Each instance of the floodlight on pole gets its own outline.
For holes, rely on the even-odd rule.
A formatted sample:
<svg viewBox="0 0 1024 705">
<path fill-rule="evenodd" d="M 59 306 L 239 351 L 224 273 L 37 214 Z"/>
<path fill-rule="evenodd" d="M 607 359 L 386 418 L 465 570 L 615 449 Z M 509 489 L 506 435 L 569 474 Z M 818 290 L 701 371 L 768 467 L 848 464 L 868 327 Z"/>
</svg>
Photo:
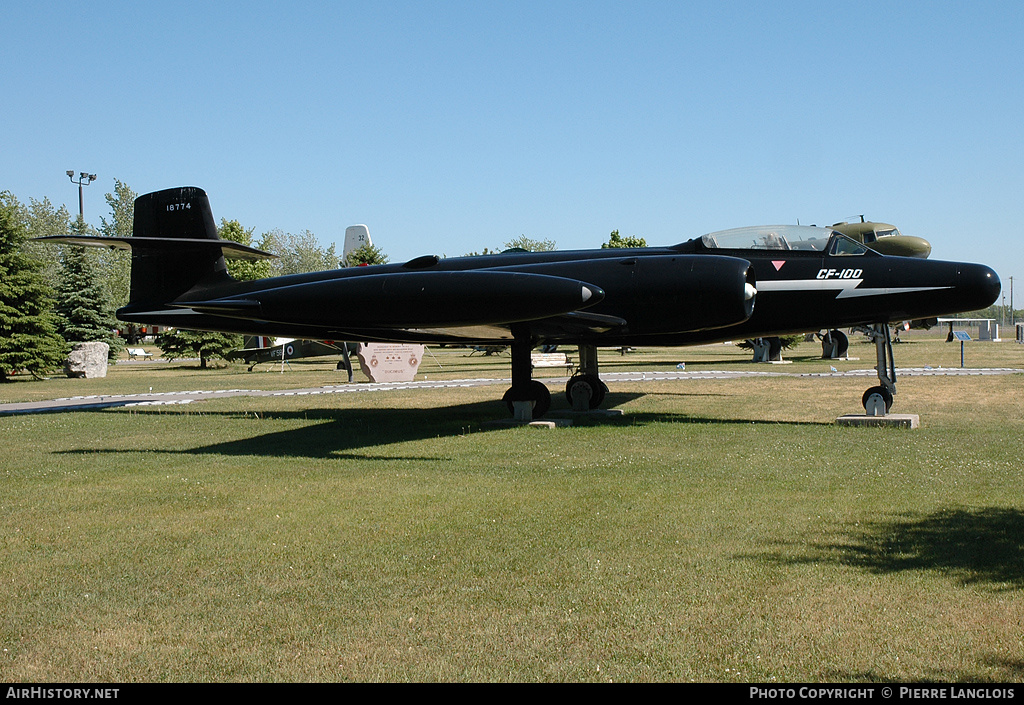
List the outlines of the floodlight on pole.
<svg viewBox="0 0 1024 705">
<path fill-rule="evenodd" d="M 72 183 L 77 183 L 79 188 L 79 194 L 80 216 L 84 222 L 84 210 L 83 189 L 83 185 L 88 185 L 97 178 L 97 174 L 89 174 L 85 172 L 80 172 L 76 180 L 74 170 L 68 170 L 66 173 Z"/>
</svg>

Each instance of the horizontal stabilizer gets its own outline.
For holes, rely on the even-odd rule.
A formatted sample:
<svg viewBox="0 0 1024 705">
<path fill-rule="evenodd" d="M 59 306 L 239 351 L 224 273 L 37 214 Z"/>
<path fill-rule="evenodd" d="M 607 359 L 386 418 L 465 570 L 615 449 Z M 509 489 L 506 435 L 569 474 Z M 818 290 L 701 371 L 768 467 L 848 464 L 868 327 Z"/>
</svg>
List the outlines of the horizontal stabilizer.
<svg viewBox="0 0 1024 705">
<path fill-rule="evenodd" d="M 204 248 L 219 248 L 226 259 L 243 259 L 248 260 L 275 259 L 276 255 L 228 240 L 218 239 L 145 237 L 66 236 L 47 236 L 33 239 L 39 241 L 60 242 L 73 245 L 128 250 L 138 249 L 157 250 L 183 250 L 195 247 Z"/>
</svg>

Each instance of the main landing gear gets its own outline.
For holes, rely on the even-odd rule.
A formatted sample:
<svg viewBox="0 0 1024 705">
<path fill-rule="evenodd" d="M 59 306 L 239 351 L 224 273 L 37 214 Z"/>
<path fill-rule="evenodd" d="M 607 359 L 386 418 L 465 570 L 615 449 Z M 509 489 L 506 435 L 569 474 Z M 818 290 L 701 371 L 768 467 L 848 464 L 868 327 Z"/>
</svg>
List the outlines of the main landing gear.
<svg viewBox="0 0 1024 705">
<path fill-rule="evenodd" d="M 503 400 L 516 421 L 530 421 L 543 416 L 550 409 L 551 397 L 550 392 L 543 383 L 532 379 L 532 369 L 531 354 L 534 344 L 528 326 L 516 325 L 512 327 L 513 341 L 511 347 L 511 358 L 512 386 L 504 393 Z"/>
<path fill-rule="evenodd" d="M 513 341 L 511 346 L 512 366 L 512 386 L 504 393 L 503 400 L 516 421 L 529 421 L 540 418 L 551 408 L 551 394 L 545 384 L 532 378 L 532 367 L 531 352 L 535 343 L 526 326 L 512 326 Z M 598 364 L 597 349 L 595 345 L 581 344 L 579 348 L 580 356 L 580 371 L 570 378 L 566 385 L 566 397 L 574 410 L 585 411 L 598 408 L 604 400 L 609 388 L 598 377 Z"/>
<path fill-rule="evenodd" d="M 822 349 L 822 359 L 837 359 L 846 357 L 848 353 L 849 343 L 849 339 L 843 332 L 834 329 L 827 331 L 821 335 Z"/>
<path fill-rule="evenodd" d="M 600 379 L 598 373 L 598 364 L 597 349 L 595 345 L 587 344 L 579 344 L 580 365 L 578 373 L 571 377 L 566 384 L 566 396 L 574 411 L 584 411 L 599 408 L 607 394 L 608 388 Z"/>
<path fill-rule="evenodd" d="M 866 334 L 875 342 L 877 363 L 876 370 L 880 384 L 866 390 L 862 398 L 862 403 L 868 416 L 885 416 L 891 409 L 896 391 L 896 377 L 894 359 L 888 323 L 878 323 L 865 330 Z"/>
</svg>

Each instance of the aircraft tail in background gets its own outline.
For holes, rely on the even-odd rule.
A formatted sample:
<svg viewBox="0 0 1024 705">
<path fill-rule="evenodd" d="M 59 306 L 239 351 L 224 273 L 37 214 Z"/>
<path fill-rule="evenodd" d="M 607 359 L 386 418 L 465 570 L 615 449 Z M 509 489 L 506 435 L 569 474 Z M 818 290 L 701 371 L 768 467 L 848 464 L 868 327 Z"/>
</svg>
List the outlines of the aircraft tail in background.
<svg viewBox="0 0 1024 705">
<path fill-rule="evenodd" d="M 372 245 L 371 239 L 366 225 L 353 225 L 346 228 L 342 257 L 342 263 L 346 260 L 349 254 L 363 246 Z"/>
</svg>

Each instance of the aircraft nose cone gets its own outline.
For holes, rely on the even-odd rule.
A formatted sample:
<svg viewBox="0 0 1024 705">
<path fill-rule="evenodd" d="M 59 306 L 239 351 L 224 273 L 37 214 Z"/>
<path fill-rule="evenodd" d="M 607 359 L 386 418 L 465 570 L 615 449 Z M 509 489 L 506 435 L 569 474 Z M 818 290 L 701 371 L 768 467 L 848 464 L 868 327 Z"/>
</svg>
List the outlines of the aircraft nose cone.
<svg viewBox="0 0 1024 705">
<path fill-rule="evenodd" d="M 959 272 L 958 291 L 962 292 L 963 297 L 975 302 L 974 309 L 980 309 L 988 307 L 998 299 L 1001 289 L 1001 281 L 993 269 L 984 265 L 964 265 Z"/>
</svg>

